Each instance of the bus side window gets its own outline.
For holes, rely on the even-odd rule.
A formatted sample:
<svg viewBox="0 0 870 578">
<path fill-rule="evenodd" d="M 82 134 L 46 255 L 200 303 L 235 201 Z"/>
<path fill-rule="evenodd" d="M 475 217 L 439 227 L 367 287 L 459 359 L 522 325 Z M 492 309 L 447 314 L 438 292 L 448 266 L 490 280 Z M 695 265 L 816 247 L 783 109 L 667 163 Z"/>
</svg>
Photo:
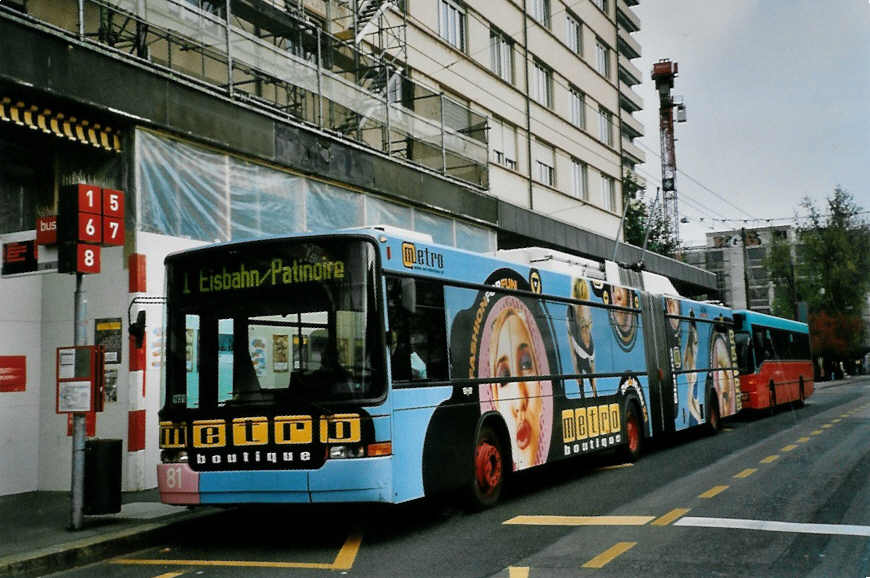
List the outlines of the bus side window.
<svg viewBox="0 0 870 578">
<path fill-rule="evenodd" d="M 768 344 L 770 341 L 765 339 L 764 330 L 756 328 L 753 331 L 754 348 L 756 357 L 756 361 L 759 366 L 766 360 L 771 359 L 772 355 L 772 351 Z"/>
<path fill-rule="evenodd" d="M 389 338 L 389 348 L 391 360 L 392 376 L 393 381 L 410 381 L 410 337 L 408 329 L 408 314 L 404 306 L 402 283 L 403 279 L 390 277 L 387 280 L 387 309 L 390 333 Z"/>
<path fill-rule="evenodd" d="M 388 313 L 391 336 L 390 346 L 393 381 L 417 381 L 447 379 L 446 328 L 444 308 L 443 286 L 437 282 L 418 279 L 387 277 Z"/>
</svg>

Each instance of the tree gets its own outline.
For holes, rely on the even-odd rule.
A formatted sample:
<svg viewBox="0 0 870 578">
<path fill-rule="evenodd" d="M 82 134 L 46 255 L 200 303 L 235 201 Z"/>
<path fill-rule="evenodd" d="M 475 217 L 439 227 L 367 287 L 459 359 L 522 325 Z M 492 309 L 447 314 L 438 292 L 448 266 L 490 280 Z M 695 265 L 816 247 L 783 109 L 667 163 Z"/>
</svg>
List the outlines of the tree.
<svg viewBox="0 0 870 578">
<path fill-rule="evenodd" d="M 774 299 L 772 305 L 772 313 L 776 316 L 793 319 L 797 319 L 797 304 L 800 300 L 800 296 L 797 283 L 792 244 L 774 235 L 765 260 L 765 265 L 770 279 L 774 284 Z"/>
<path fill-rule="evenodd" d="M 826 200 L 826 211 L 822 213 L 808 196 L 800 205 L 808 214 L 806 224 L 797 228 L 797 244 L 794 261 L 788 246 L 774 242 L 767 261 L 770 274 L 776 284 L 777 297 L 774 312 L 779 315 L 791 317 L 797 301 L 805 301 L 808 305 L 814 352 L 829 359 L 845 359 L 857 357 L 864 352 L 864 326 L 861 316 L 870 284 L 870 225 L 859 216 L 864 212 L 849 192 L 838 186 Z"/>
<path fill-rule="evenodd" d="M 674 235 L 671 223 L 663 214 L 661 204 L 655 200 L 645 203 L 641 195 L 642 190 L 635 179 L 630 173 L 625 173 L 623 180 L 623 201 L 627 206 L 623 229 L 623 238 L 625 242 L 642 248 L 646 239 L 647 250 L 670 257 L 675 257 L 681 248 L 679 243 Z"/>
</svg>

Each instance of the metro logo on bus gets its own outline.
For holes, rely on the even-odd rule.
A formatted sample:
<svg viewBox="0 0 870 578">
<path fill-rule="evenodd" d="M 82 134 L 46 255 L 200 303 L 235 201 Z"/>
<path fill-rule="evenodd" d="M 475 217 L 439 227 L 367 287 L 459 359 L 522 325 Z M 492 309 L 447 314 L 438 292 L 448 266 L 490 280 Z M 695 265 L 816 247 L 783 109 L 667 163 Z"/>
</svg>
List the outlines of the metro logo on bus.
<svg viewBox="0 0 870 578">
<path fill-rule="evenodd" d="M 402 262 L 405 267 L 411 269 L 418 268 L 435 272 L 442 272 L 444 268 L 444 254 L 430 250 L 429 248 L 417 249 L 413 243 L 407 242 L 402 242 Z"/>
<path fill-rule="evenodd" d="M 566 456 L 608 447 L 622 442 L 619 403 L 610 404 L 563 410 L 561 414 L 564 450 Z"/>
<path fill-rule="evenodd" d="M 176 449 L 185 448 L 187 444 L 186 424 L 182 423 L 175 423 L 168 421 L 160 422 L 160 448 L 165 449 Z"/>
<path fill-rule="evenodd" d="M 291 445 L 310 444 L 314 442 L 314 418 L 309 415 L 287 415 L 269 418 L 264 416 L 234 418 L 229 423 L 223 419 L 196 420 L 191 423 L 192 447 L 202 449 L 212 449 L 223 448 L 229 445 L 240 447 L 251 446 L 264 446 L 270 444 L 270 431 L 274 445 Z M 319 442 L 324 443 L 355 443 L 361 441 L 361 423 L 359 414 L 335 414 L 319 417 Z M 174 449 L 183 448 L 187 446 L 186 425 L 182 423 L 160 422 L 160 447 L 164 449 Z"/>
</svg>

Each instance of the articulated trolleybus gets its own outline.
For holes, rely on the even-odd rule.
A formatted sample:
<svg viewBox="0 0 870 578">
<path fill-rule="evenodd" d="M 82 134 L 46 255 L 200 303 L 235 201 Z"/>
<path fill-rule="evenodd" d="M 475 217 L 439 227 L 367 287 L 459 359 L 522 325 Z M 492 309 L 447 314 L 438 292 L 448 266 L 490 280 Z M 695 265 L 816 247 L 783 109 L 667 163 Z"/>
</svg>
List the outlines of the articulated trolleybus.
<svg viewBox="0 0 870 578">
<path fill-rule="evenodd" d="M 628 288 L 582 274 L 584 268 L 495 258 L 437 245 L 415 233 L 360 229 L 324 235 L 301 235 L 211 246 L 170 255 L 167 259 L 167 336 L 158 479 L 162 501 L 172 504 L 221 504 L 293 502 L 402 502 L 442 492 L 461 491 L 478 508 L 495 504 L 508 474 L 550 462 L 612 449 L 636 459 L 646 438 L 699 425 L 717 429 L 721 419 L 741 410 L 732 314 L 728 308 Z"/>
<path fill-rule="evenodd" d="M 808 324 L 749 311 L 739 310 L 734 312 L 735 334 L 738 356 L 743 409 L 763 409 L 791 403 L 800 405 L 814 392 L 814 375 L 811 357 Z"/>
</svg>

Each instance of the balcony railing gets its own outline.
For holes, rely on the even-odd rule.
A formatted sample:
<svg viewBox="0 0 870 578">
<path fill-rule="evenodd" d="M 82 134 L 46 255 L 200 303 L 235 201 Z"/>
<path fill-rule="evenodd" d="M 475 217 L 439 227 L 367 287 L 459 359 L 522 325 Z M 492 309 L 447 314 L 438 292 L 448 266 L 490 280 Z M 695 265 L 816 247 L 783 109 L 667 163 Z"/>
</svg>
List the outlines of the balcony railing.
<svg viewBox="0 0 870 578">
<path fill-rule="evenodd" d="M 635 92 L 630 86 L 621 80 L 619 81 L 620 93 L 620 103 L 623 108 L 628 110 L 631 112 L 635 112 L 643 109 L 643 98 Z"/>
<path fill-rule="evenodd" d="M 147 63 L 156 70 L 182 75 L 202 88 L 279 115 L 333 132 L 404 162 L 410 162 L 481 187 L 488 187 L 487 118 L 407 77 L 401 62 L 388 56 L 377 58 L 321 29 L 319 24 L 295 12 L 285 12 L 262 0 L 147 0 L 32 0 L 26 4 L 29 17 L 52 26 L 59 31 L 114 50 L 118 56 Z M 13 12 L 0 9 L 0 17 Z"/>
</svg>

